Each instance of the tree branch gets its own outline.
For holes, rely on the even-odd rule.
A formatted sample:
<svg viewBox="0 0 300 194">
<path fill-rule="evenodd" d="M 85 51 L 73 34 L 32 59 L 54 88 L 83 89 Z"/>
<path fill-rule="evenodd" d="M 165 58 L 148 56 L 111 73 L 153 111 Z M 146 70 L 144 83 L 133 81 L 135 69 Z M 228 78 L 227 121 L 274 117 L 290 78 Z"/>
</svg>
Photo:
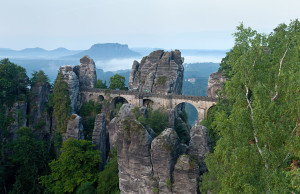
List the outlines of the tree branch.
<svg viewBox="0 0 300 194">
<path fill-rule="evenodd" d="M 289 48 L 290 43 L 288 43 L 287 47 L 283 55 L 283 56 L 280 61 L 280 64 L 278 72 L 278 81 L 275 85 L 275 95 L 271 98 L 271 102 L 275 100 L 276 99 L 278 95 L 278 91 L 277 88 L 278 90 L 278 85 L 279 79 L 281 72 L 283 61 Z"/>
<path fill-rule="evenodd" d="M 245 85 L 246 91 L 246 95 L 245 95 L 247 102 L 248 106 L 250 109 L 250 114 L 252 122 L 253 123 L 254 121 L 253 114 L 253 110 L 250 100 L 248 98 L 249 90 L 246 84 Z M 253 124 L 252 124 L 254 129 L 253 136 L 254 134 L 255 143 L 257 148 L 260 155 L 263 156 L 262 153 L 262 151 L 258 144 L 258 139 L 257 135 L 255 131 L 255 127 L 254 124 Z"/>
</svg>

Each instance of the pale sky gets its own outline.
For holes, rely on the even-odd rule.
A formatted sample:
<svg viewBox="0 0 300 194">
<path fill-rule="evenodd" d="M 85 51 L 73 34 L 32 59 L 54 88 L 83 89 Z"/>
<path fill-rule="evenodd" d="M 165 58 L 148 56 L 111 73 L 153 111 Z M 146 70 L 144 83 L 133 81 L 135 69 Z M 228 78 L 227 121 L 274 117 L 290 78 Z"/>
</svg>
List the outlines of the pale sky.
<svg viewBox="0 0 300 194">
<path fill-rule="evenodd" d="M 235 27 L 241 22 L 248 26 L 261 32 L 268 33 L 280 23 L 288 23 L 292 19 L 300 18 L 300 0 L 104 0 L 0 0 L 0 48 L 21 49 L 31 47 L 41 47 L 47 49 L 54 49 L 58 47 L 64 47 L 70 49 L 88 49 L 92 44 L 99 43 L 117 42 L 127 44 L 131 47 L 147 47 L 171 49 L 228 49 L 232 47 L 233 43 L 232 33 L 235 31 Z"/>
</svg>

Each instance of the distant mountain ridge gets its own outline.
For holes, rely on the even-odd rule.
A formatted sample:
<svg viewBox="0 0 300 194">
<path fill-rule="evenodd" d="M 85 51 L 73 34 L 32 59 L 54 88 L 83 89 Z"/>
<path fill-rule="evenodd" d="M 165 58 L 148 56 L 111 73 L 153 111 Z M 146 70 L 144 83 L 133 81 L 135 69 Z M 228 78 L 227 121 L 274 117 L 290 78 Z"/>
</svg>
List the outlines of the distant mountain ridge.
<svg viewBox="0 0 300 194">
<path fill-rule="evenodd" d="M 88 55 L 95 60 L 108 60 L 113 59 L 128 58 L 141 56 L 139 52 L 136 52 L 128 48 L 128 44 L 110 43 L 106 43 L 102 44 L 95 44 L 91 46 L 88 50 L 69 50 L 65 48 L 61 47 L 53 50 L 47 50 L 39 47 L 31 48 L 27 48 L 20 50 L 15 50 L 7 48 L 0 48 L 0 58 L 20 58 L 39 59 L 43 58 L 52 59 L 59 59 L 68 60 L 79 59 L 84 56 Z"/>
<path fill-rule="evenodd" d="M 129 49 L 127 44 L 111 43 L 106 43 L 102 44 L 95 44 L 89 49 L 70 56 L 66 56 L 65 58 L 79 58 L 86 55 L 89 55 L 92 59 L 97 60 L 107 60 L 115 58 L 127 58 L 140 56 L 140 53 L 133 51 Z"/>
<path fill-rule="evenodd" d="M 81 50 L 70 50 L 61 47 L 53 50 L 48 50 L 38 47 L 34 47 L 36 48 L 27 48 L 20 50 L 15 50 L 7 48 L 0 48 L 0 57 L 2 58 L 6 57 L 7 58 L 58 58 L 63 56 L 75 54 L 79 52 L 81 52 Z"/>
</svg>

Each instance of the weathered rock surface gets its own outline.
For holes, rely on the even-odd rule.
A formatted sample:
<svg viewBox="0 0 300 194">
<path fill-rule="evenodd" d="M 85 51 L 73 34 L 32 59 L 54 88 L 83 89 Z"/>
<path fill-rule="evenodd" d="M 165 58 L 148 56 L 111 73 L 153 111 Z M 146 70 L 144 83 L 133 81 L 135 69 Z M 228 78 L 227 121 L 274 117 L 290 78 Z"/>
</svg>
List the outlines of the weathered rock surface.
<svg viewBox="0 0 300 194">
<path fill-rule="evenodd" d="M 96 72 L 96 67 L 94 61 L 88 56 L 84 56 L 84 57 L 80 59 L 81 64 L 76 66 L 67 65 L 59 67 L 62 72 L 64 76 L 65 81 L 68 83 L 69 88 L 69 92 L 71 101 L 71 105 L 73 113 L 77 113 L 79 111 L 81 104 L 79 97 L 79 92 L 82 90 L 94 88 L 96 84 L 97 79 Z"/>
<path fill-rule="evenodd" d="M 24 127 L 26 126 L 27 120 L 26 116 L 27 110 L 27 103 L 25 102 L 16 102 L 8 113 L 7 117 L 9 117 L 14 120 L 11 122 L 7 129 L 9 133 L 8 138 L 10 141 L 15 139 L 16 137 L 16 132 L 19 128 Z"/>
<path fill-rule="evenodd" d="M 211 74 L 208 81 L 207 94 L 208 97 L 212 97 L 217 98 L 218 96 L 216 92 L 222 90 L 223 84 L 226 80 L 226 79 L 222 72 L 216 72 Z"/>
<path fill-rule="evenodd" d="M 189 149 L 188 154 L 195 158 L 200 169 L 200 173 L 203 174 L 207 169 L 204 162 L 205 156 L 206 153 L 210 152 L 211 148 L 210 146 L 210 142 L 207 129 L 205 126 L 197 125 L 199 126 L 196 126 L 192 127 L 190 134 L 191 138 L 189 144 Z"/>
<path fill-rule="evenodd" d="M 86 55 L 80 59 L 80 65 L 75 66 L 75 71 L 79 79 L 80 90 L 90 89 L 95 87 L 97 79 L 96 71 L 96 67 L 94 61 L 90 57 Z"/>
<path fill-rule="evenodd" d="M 51 121 L 50 117 L 45 110 L 47 102 L 48 102 L 48 96 L 50 93 L 51 87 L 49 83 L 39 83 L 37 84 L 32 86 L 31 89 L 32 95 L 29 102 L 29 125 L 32 129 L 36 129 L 40 132 L 43 131 L 43 133 L 50 133 Z"/>
<path fill-rule="evenodd" d="M 119 186 L 122 193 L 154 193 L 154 189 L 157 183 L 152 179 L 153 173 L 151 161 L 150 146 L 151 146 L 152 138 L 149 134 L 146 128 L 133 117 L 133 105 L 126 104 L 121 107 L 117 118 L 115 118 L 115 125 L 117 133 L 117 141 L 116 139 L 118 154 L 119 180 Z"/>
<path fill-rule="evenodd" d="M 84 139 L 83 126 L 82 122 L 82 118 L 76 114 L 73 114 L 68 122 L 67 127 L 67 128 L 66 132 L 62 134 L 63 138 L 63 141 L 67 140 L 68 138 L 79 139 Z"/>
<path fill-rule="evenodd" d="M 102 160 L 102 164 L 100 165 L 100 169 L 103 169 L 104 165 L 105 167 L 107 156 L 107 138 L 106 127 L 105 116 L 102 112 L 102 114 L 98 114 L 95 119 L 95 123 L 93 132 L 92 139 L 93 144 L 95 144 L 97 149 L 101 151 L 101 153 L 100 155 Z"/>
<path fill-rule="evenodd" d="M 158 183 L 158 187 L 160 192 L 163 193 L 171 193 L 171 188 L 170 184 L 172 179 L 172 173 L 177 159 L 180 154 L 179 152 L 180 150 L 180 141 L 174 129 L 170 128 L 169 128 L 167 129 L 166 129 L 158 136 L 152 141 L 151 148 L 151 157 L 153 168 L 154 176 L 153 174 L 154 180 L 155 178 Z"/>
<path fill-rule="evenodd" d="M 67 82 L 69 89 L 69 93 L 71 102 L 71 106 L 73 113 L 76 113 L 79 109 L 79 79 L 75 72 L 74 71 L 74 67 L 70 65 L 60 66 L 60 71 L 62 72 L 64 76 L 64 80 Z"/>
<path fill-rule="evenodd" d="M 181 94 L 182 92 L 183 74 L 184 68 L 182 64 L 181 54 L 179 50 L 169 52 L 165 52 L 162 50 L 154 51 L 147 56 L 142 59 L 140 63 L 136 61 L 134 61 L 130 75 L 129 82 L 129 87 L 133 90 L 143 92 L 152 92 L 164 94 L 169 93 Z"/>
<path fill-rule="evenodd" d="M 199 193 L 198 189 L 199 173 L 199 168 L 195 160 L 187 154 L 182 154 L 178 159 L 174 169 L 173 176 L 174 182 L 172 186 L 173 193 L 178 194 L 183 194 L 181 193 L 188 194 L 194 194 Z"/>
</svg>

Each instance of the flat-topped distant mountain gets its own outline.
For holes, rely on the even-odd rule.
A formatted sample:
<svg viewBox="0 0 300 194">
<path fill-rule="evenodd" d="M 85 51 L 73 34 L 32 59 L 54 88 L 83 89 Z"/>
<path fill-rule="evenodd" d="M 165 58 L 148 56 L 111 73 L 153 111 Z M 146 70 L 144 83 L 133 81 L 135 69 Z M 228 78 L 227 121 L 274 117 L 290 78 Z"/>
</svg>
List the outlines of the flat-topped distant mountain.
<svg viewBox="0 0 300 194">
<path fill-rule="evenodd" d="M 92 59 L 97 60 L 106 60 L 120 58 L 128 58 L 140 56 L 140 53 L 130 50 L 126 44 L 112 43 L 106 43 L 104 44 L 95 44 L 89 49 L 70 56 L 66 56 L 65 58 L 81 58 L 82 56 L 89 55 Z"/>
<path fill-rule="evenodd" d="M 69 50 L 65 48 L 59 48 L 52 50 L 48 50 L 41 48 L 38 47 L 34 48 L 27 48 L 20 50 L 16 50 L 4 48 L 0 48 L 0 57 L 3 58 L 36 58 L 58 58 L 63 56 L 72 55 L 81 52 L 81 50 Z"/>
</svg>

